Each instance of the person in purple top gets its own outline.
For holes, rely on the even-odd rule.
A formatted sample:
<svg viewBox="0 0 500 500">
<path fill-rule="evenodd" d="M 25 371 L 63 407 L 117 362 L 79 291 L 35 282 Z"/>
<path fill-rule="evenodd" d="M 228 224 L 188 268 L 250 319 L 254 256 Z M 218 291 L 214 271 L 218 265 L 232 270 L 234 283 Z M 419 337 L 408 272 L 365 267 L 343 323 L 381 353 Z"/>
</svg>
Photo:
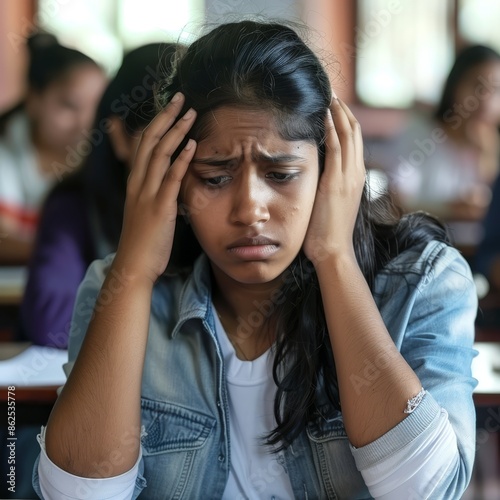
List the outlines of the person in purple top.
<svg viewBox="0 0 500 500">
<path fill-rule="evenodd" d="M 86 133 L 93 147 L 82 168 L 73 173 L 69 163 L 60 171 L 64 178 L 49 194 L 43 209 L 33 255 L 29 265 L 29 276 L 21 308 L 19 338 L 36 344 L 67 348 L 70 325 L 77 289 L 89 264 L 115 250 L 120 236 L 127 178 L 141 132 L 154 116 L 153 88 L 157 79 L 157 68 L 165 66 L 164 61 L 174 55 L 176 44 L 150 44 L 134 50 L 125 56 L 121 68 L 105 92 L 99 106 L 94 128 Z"/>
</svg>

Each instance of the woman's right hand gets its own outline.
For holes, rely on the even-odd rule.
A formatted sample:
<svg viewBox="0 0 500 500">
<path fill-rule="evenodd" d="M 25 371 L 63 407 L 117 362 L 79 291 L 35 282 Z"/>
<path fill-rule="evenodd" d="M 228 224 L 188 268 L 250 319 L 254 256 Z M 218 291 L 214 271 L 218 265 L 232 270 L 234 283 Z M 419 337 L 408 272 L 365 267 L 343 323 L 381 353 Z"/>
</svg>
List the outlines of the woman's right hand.
<svg viewBox="0 0 500 500">
<path fill-rule="evenodd" d="M 177 213 L 177 200 L 182 180 L 197 148 L 195 141 L 190 139 L 175 161 L 171 161 L 172 156 L 194 123 L 197 113 L 191 109 L 173 125 L 184 104 L 185 98 L 179 92 L 166 107 L 152 121 L 144 130 L 138 147 L 134 163 L 128 180 L 122 231 L 114 262 L 130 277 L 150 280 L 152 285 L 166 268 L 170 259 Z"/>
</svg>

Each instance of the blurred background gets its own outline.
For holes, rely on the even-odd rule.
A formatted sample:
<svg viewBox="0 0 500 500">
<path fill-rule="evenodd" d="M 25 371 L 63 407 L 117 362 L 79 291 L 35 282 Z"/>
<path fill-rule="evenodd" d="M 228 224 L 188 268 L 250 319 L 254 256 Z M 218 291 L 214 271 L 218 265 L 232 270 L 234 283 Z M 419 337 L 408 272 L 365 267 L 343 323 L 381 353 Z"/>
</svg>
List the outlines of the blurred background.
<svg viewBox="0 0 500 500">
<path fill-rule="evenodd" d="M 70 315 L 77 287 L 89 262 L 115 249 L 124 191 L 111 192 L 109 185 L 123 186 L 130 157 L 129 141 L 135 140 L 148 117 L 141 117 L 140 123 L 127 123 L 109 103 L 139 101 L 151 97 L 144 88 L 145 77 L 156 77 L 148 58 L 158 58 L 158 44 L 189 44 L 208 26 L 248 16 L 291 20 L 311 27 L 307 37 L 328 68 L 336 94 L 347 102 L 362 125 L 372 197 L 391 196 L 400 211 L 425 210 L 437 215 L 448 226 L 455 243 L 474 269 L 480 302 L 476 338 L 485 345 L 479 392 L 475 397 L 478 411 L 478 451 L 473 481 L 464 499 L 500 499 L 499 439 L 500 421 L 500 242 L 500 186 L 497 180 L 500 162 L 500 4 L 499 0 L 238 0 L 0 0 L 0 364 L 34 345 L 66 351 Z M 42 124 L 36 113 L 46 88 L 35 88 L 44 68 L 32 69 L 36 58 L 26 39 L 49 40 L 39 36 L 53 35 L 58 44 L 80 52 L 72 55 L 71 67 L 84 66 L 89 83 L 78 89 L 64 68 L 64 95 L 57 97 L 71 112 L 79 137 L 69 135 L 66 144 L 44 133 L 53 125 Z M 19 435 L 18 492 L 14 495 L 0 488 L 1 498 L 36 498 L 30 486 L 33 463 L 39 449 L 34 437 L 46 420 L 56 396 L 55 387 L 65 381 L 56 378 L 37 384 L 33 378 L 19 394 Z M 107 146 L 116 168 L 107 179 L 93 167 L 101 165 L 97 152 Z M 126 135 L 107 139 L 103 119 L 122 118 Z M 17 121 L 28 118 L 19 151 L 10 151 L 19 131 Z M 18 176 L 16 163 L 27 150 L 30 170 Z M 76 100 L 86 100 L 88 116 L 77 118 Z M 133 76 L 133 57 L 143 59 L 142 69 Z M 1 388 L 0 410 L 7 412 L 5 389 Z M 7 468 L 2 454 L 0 477 L 5 478 Z M 0 369 L 0 388 L 7 385 Z M 54 119 L 54 131 L 63 122 Z M 83 147 L 84 138 L 95 147 Z"/>
<path fill-rule="evenodd" d="M 498 27 L 500 4 L 494 0 L 422 0 L 418 2 L 402 0 L 187 0 L 180 2 L 166 0 L 4 0 L 0 4 L 0 110 L 17 101 L 22 94 L 27 54 L 24 49 L 25 38 L 41 29 L 55 34 L 62 44 L 80 50 L 102 64 L 110 76 L 118 69 L 124 52 L 147 42 L 191 41 L 206 23 L 223 22 L 229 15 L 254 14 L 305 22 L 317 32 L 317 42 L 339 60 L 344 82 L 337 93 L 345 100 L 373 109 L 407 109 L 418 104 L 433 106 L 438 101 L 443 83 L 458 50 L 467 44 L 482 43 L 500 50 L 500 31 Z"/>
</svg>

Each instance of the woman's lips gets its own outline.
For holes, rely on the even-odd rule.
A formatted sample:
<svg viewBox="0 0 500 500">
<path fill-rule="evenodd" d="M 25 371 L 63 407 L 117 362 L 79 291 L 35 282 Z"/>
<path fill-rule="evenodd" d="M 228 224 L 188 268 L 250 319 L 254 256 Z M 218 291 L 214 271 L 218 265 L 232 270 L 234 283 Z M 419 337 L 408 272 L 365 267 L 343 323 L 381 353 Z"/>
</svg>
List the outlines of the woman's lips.
<svg viewBox="0 0 500 500">
<path fill-rule="evenodd" d="M 254 237 L 244 237 L 237 240 L 228 246 L 228 252 L 229 252 L 245 260 L 262 260 L 268 258 L 278 251 L 279 245 L 277 242 L 264 236 L 256 236 Z"/>
<path fill-rule="evenodd" d="M 278 245 L 272 244 L 267 244 L 265 245 L 257 245 L 237 246 L 229 248 L 228 251 L 233 254 L 245 260 L 263 260 L 268 258 L 274 254 L 278 251 Z"/>
</svg>

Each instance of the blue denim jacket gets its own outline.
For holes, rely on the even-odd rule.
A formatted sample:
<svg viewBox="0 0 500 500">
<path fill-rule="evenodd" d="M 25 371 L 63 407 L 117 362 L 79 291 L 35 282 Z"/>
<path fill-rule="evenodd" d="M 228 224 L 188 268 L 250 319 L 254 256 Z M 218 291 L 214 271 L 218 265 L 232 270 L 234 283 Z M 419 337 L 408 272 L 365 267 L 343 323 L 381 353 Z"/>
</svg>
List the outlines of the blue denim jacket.
<svg viewBox="0 0 500 500">
<path fill-rule="evenodd" d="M 445 477 L 428 487 L 433 500 L 459 498 L 469 482 L 475 451 L 475 415 L 472 394 L 476 381 L 471 375 L 475 315 L 477 306 L 476 294 L 468 265 L 456 250 L 441 243 L 431 242 L 427 246 L 404 251 L 375 278 L 374 297 L 387 328 L 399 350 L 420 379 L 428 393 L 419 407 L 402 422 L 374 442 L 355 450 L 350 448 L 340 411 L 328 419 L 322 418 L 329 406 L 322 393 L 318 390 L 317 415 L 283 455 L 296 499 L 364 499 L 372 498 L 354 461 L 366 468 L 386 458 L 411 441 L 430 425 L 442 407 L 446 409 L 458 441 L 460 460 L 450 466 Z M 141 438 L 143 454 L 140 464 L 134 495 L 146 499 L 221 499 L 226 483 L 231 457 L 228 423 L 228 405 L 223 358 L 216 336 L 211 306 L 210 264 L 202 254 L 188 278 L 174 277 L 160 280 L 155 286 L 141 396 L 143 434 Z M 80 287 L 70 334 L 68 372 L 80 348 L 97 295 L 113 256 L 93 263 Z M 357 382 L 368 386 L 376 368 L 367 364 L 366 379 Z M 34 488 L 39 490 L 36 460 L 33 477 Z M 409 490 L 408 499 L 416 498 Z"/>
</svg>

